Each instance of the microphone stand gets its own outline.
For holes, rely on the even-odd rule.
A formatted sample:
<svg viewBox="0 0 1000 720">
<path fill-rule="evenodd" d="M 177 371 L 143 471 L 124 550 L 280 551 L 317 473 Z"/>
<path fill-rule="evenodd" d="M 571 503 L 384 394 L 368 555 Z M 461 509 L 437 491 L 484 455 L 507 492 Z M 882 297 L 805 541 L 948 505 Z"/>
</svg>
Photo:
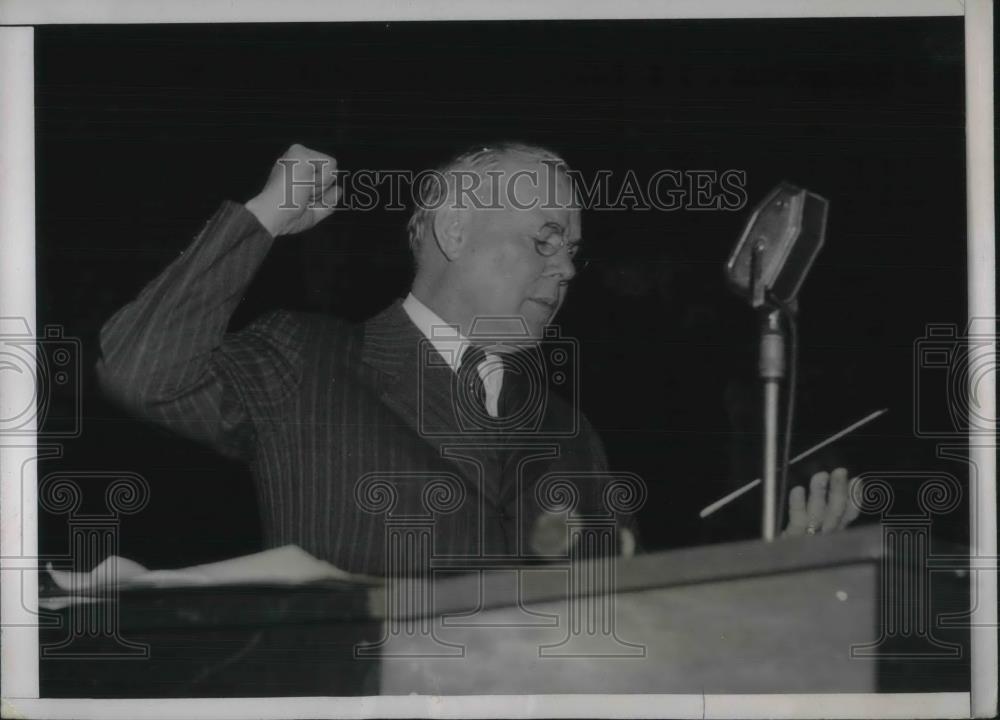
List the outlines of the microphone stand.
<svg viewBox="0 0 1000 720">
<path fill-rule="evenodd" d="M 762 538 L 768 542 L 773 540 L 778 531 L 778 512 L 779 405 L 781 384 L 785 376 L 785 338 L 780 319 L 780 310 L 765 307 L 760 310 L 760 349 L 758 370 L 763 389 L 763 464 L 761 477 L 763 485 Z"/>
<path fill-rule="evenodd" d="M 753 307 L 758 309 L 760 330 L 758 372 L 763 391 L 763 435 L 762 470 L 763 500 L 761 524 L 763 540 L 771 543 L 779 530 L 778 503 L 779 411 L 781 386 L 786 374 L 785 361 L 785 337 L 781 321 L 781 311 L 769 298 L 769 289 L 762 280 L 764 255 L 766 251 L 766 239 L 760 236 L 754 244 L 750 259 L 750 287 Z"/>
</svg>

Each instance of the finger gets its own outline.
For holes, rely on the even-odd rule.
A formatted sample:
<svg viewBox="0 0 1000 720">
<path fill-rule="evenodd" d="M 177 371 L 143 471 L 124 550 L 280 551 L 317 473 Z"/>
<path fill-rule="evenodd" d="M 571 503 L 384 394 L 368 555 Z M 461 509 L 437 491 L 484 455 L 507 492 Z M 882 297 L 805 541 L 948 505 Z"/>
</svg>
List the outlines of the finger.
<svg viewBox="0 0 1000 720">
<path fill-rule="evenodd" d="M 847 472 L 845 468 L 837 468 L 831 473 L 827 504 L 822 522 L 821 531 L 825 533 L 831 532 L 839 528 L 841 519 L 846 511 L 847 501 Z"/>
<path fill-rule="evenodd" d="M 855 477 L 848 482 L 847 487 L 847 493 L 848 499 L 845 511 L 840 520 L 839 529 L 842 529 L 859 517 L 860 513 L 860 508 L 858 504 L 854 499 L 857 494 L 857 487 L 861 481 L 860 477 Z"/>
<path fill-rule="evenodd" d="M 298 143 L 293 143 L 285 152 L 283 157 L 312 162 L 318 160 L 324 165 L 331 164 L 336 165 L 336 159 L 332 156 L 317 150 Z"/>
<path fill-rule="evenodd" d="M 332 208 L 332 207 L 336 205 L 341 196 L 341 189 L 339 185 L 333 184 L 322 194 L 323 204 Z"/>
<path fill-rule="evenodd" d="M 810 483 L 810 488 L 806 511 L 807 517 L 807 532 L 810 527 L 818 530 L 821 526 L 827 502 L 826 497 L 829 478 L 829 473 L 825 472 L 817 472 L 812 477 Z"/>
<path fill-rule="evenodd" d="M 315 158 L 308 161 L 309 167 L 309 179 L 312 183 L 312 190 L 317 197 L 321 195 L 330 185 L 333 177 L 332 172 L 324 160 Z"/>
<path fill-rule="evenodd" d="M 335 165 L 324 172 L 324 177 L 323 188 L 326 190 L 339 185 L 339 172 Z"/>
<path fill-rule="evenodd" d="M 330 208 L 335 204 L 341 193 L 341 186 L 337 181 L 337 171 L 328 172 L 325 168 L 314 183 L 312 189 L 313 206 L 323 210 Z"/>
<path fill-rule="evenodd" d="M 621 557 L 626 558 L 634 557 L 636 544 L 635 537 L 631 530 L 624 528 L 619 529 L 620 537 L 620 553 Z"/>
<path fill-rule="evenodd" d="M 326 219 L 335 211 L 337 203 L 340 197 L 340 189 L 336 187 L 324 193 L 320 198 L 313 201 L 308 208 L 311 218 L 307 227 L 311 227 Z"/>
<path fill-rule="evenodd" d="M 331 181 L 337 170 L 337 160 L 331 156 L 304 148 L 294 152 L 291 148 L 286 155 L 279 159 L 278 164 L 286 166 L 295 182 L 301 187 L 305 184 L 324 185 Z"/>
<path fill-rule="evenodd" d="M 312 167 L 313 173 L 312 177 L 314 184 L 322 189 L 326 189 L 331 185 L 336 183 L 338 170 L 335 161 L 331 158 L 324 156 L 325 157 L 310 159 L 309 163 Z"/>
<path fill-rule="evenodd" d="M 807 523 L 807 517 L 805 495 L 804 487 L 796 486 L 789 492 L 789 517 L 788 524 L 783 534 L 789 536 L 800 535 L 804 533 Z"/>
<path fill-rule="evenodd" d="M 566 549 L 569 536 L 566 524 L 566 513 L 549 513 L 545 512 L 536 519 L 531 545 L 534 551 L 539 554 L 558 554 Z"/>
</svg>

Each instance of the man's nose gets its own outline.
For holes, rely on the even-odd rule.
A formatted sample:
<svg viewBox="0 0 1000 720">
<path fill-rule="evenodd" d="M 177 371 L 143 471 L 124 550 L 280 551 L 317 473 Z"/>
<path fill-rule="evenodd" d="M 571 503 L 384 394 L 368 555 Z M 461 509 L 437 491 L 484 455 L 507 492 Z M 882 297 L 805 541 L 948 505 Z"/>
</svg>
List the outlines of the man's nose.
<svg viewBox="0 0 1000 720">
<path fill-rule="evenodd" d="M 568 282 L 573 279 L 576 274 L 576 268 L 570 255 L 565 249 L 561 249 L 549 258 L 549 263 L 546 275 L 559 276 L 562 282 Z"/>
</svg>

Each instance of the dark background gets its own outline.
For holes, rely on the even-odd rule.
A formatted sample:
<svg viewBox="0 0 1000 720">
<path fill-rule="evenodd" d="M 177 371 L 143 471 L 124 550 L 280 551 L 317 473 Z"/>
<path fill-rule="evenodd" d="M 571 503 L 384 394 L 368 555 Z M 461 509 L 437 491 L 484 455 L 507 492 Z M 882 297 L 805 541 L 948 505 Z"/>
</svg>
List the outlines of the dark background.
<svg viewBox="0 0 1000 720">
<path fill-rule="evenodd" d="M 924 424 L 947 425 L 948 368 L 914 372 L 915 344 L 931 322 L 966 324 L 965 181 L 962 18 L 833 20 L 423 23 L 74 27 L 36 28 L 38 324 L 57 324 L 80 341 L 81 386 L 53 391 L 47 423 L 72 415 L 73 392 L 83 396 L 82 435 L 63 443 L 62 456 L 40 463 L 39 477 L 66 470 L 89 473 L 86 510 L 99 512 L 110 473 L 137 472 L 151 483 L 150 506 L 123 520 L 120 553 L 154 567 L 182 566 L 255 551 L 261 540 L 249 473 L 206 450 L 123 414 L 100 398 L 93 373 L 99 326 L 182 251 L 223 199 L 245 201 L 260 189 L 275 158 L 293 141 L 333 154 L 343 169 L 423 169 L 470 145 L 504 138 L 542 144 L 559 152 L 588 178 L 599 168 L 646 177 L 659 169 L 745 170 L 750 207 L 741 211 L 587 212 L 583 237 L 595 262 L 576 279 L 560 320 L 564 334 L 580 339 L 583 408 L 602 436 L 614 467 L 639 473 L 651 488 L 641 519 L 643 541 L 649 550 L 754 536 L 758 531 L 759 493 L 751 493 L 705 522 L 697 509 L 757 475 L 756 323 L 751 310 L 725 288 L 722 266 L 752 207 L 780 180 L 790 180 L 830 199 L 827 242 L 801 294 L 799 388 L 793 454 L 881 406 L 891 413 L 796 469 L 795 480 L 817 468 L 846 464 L 854 471 L 939 469 L 966 478 L 965 465 L 935 458 L 935 442 L 915 437 L 914 382 L 924 381 Z M 277 242 L 233 320 L 234 329 L 271 306 L 326 311 L 354 319 L 364 319 L 406 292 L 411 274 L 405 236 L 406 211 L 339 212 L 312 231 Z M 67 518 L 42 513 L 42 553 L 65 552 Z M 964 506 L 934 525 L 944 536 L 961 539 L 966 527 Z"/>
</svg>

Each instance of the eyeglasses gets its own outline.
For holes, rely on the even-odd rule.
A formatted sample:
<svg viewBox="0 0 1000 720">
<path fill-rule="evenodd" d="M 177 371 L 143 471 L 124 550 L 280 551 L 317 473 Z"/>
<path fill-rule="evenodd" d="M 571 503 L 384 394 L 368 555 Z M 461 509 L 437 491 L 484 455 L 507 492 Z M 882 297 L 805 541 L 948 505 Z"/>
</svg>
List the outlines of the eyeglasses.
<svg viewBox="0 0 1000 720">
<path fill-rule="evenodd" d="M 579 242 L 567 246 L 564 235 L 554 235 L 553 237 L 558 239 L 548 238 L 541 238 L 533 237 L 534 248 L 538 255 L 547 258 L 552 257 L 565 248 L 567 254 L 574 266 L 577 273 L 583 270 L 589 265 L 589 260 L 581 255 L 581 246 Z"/>
</svg>

